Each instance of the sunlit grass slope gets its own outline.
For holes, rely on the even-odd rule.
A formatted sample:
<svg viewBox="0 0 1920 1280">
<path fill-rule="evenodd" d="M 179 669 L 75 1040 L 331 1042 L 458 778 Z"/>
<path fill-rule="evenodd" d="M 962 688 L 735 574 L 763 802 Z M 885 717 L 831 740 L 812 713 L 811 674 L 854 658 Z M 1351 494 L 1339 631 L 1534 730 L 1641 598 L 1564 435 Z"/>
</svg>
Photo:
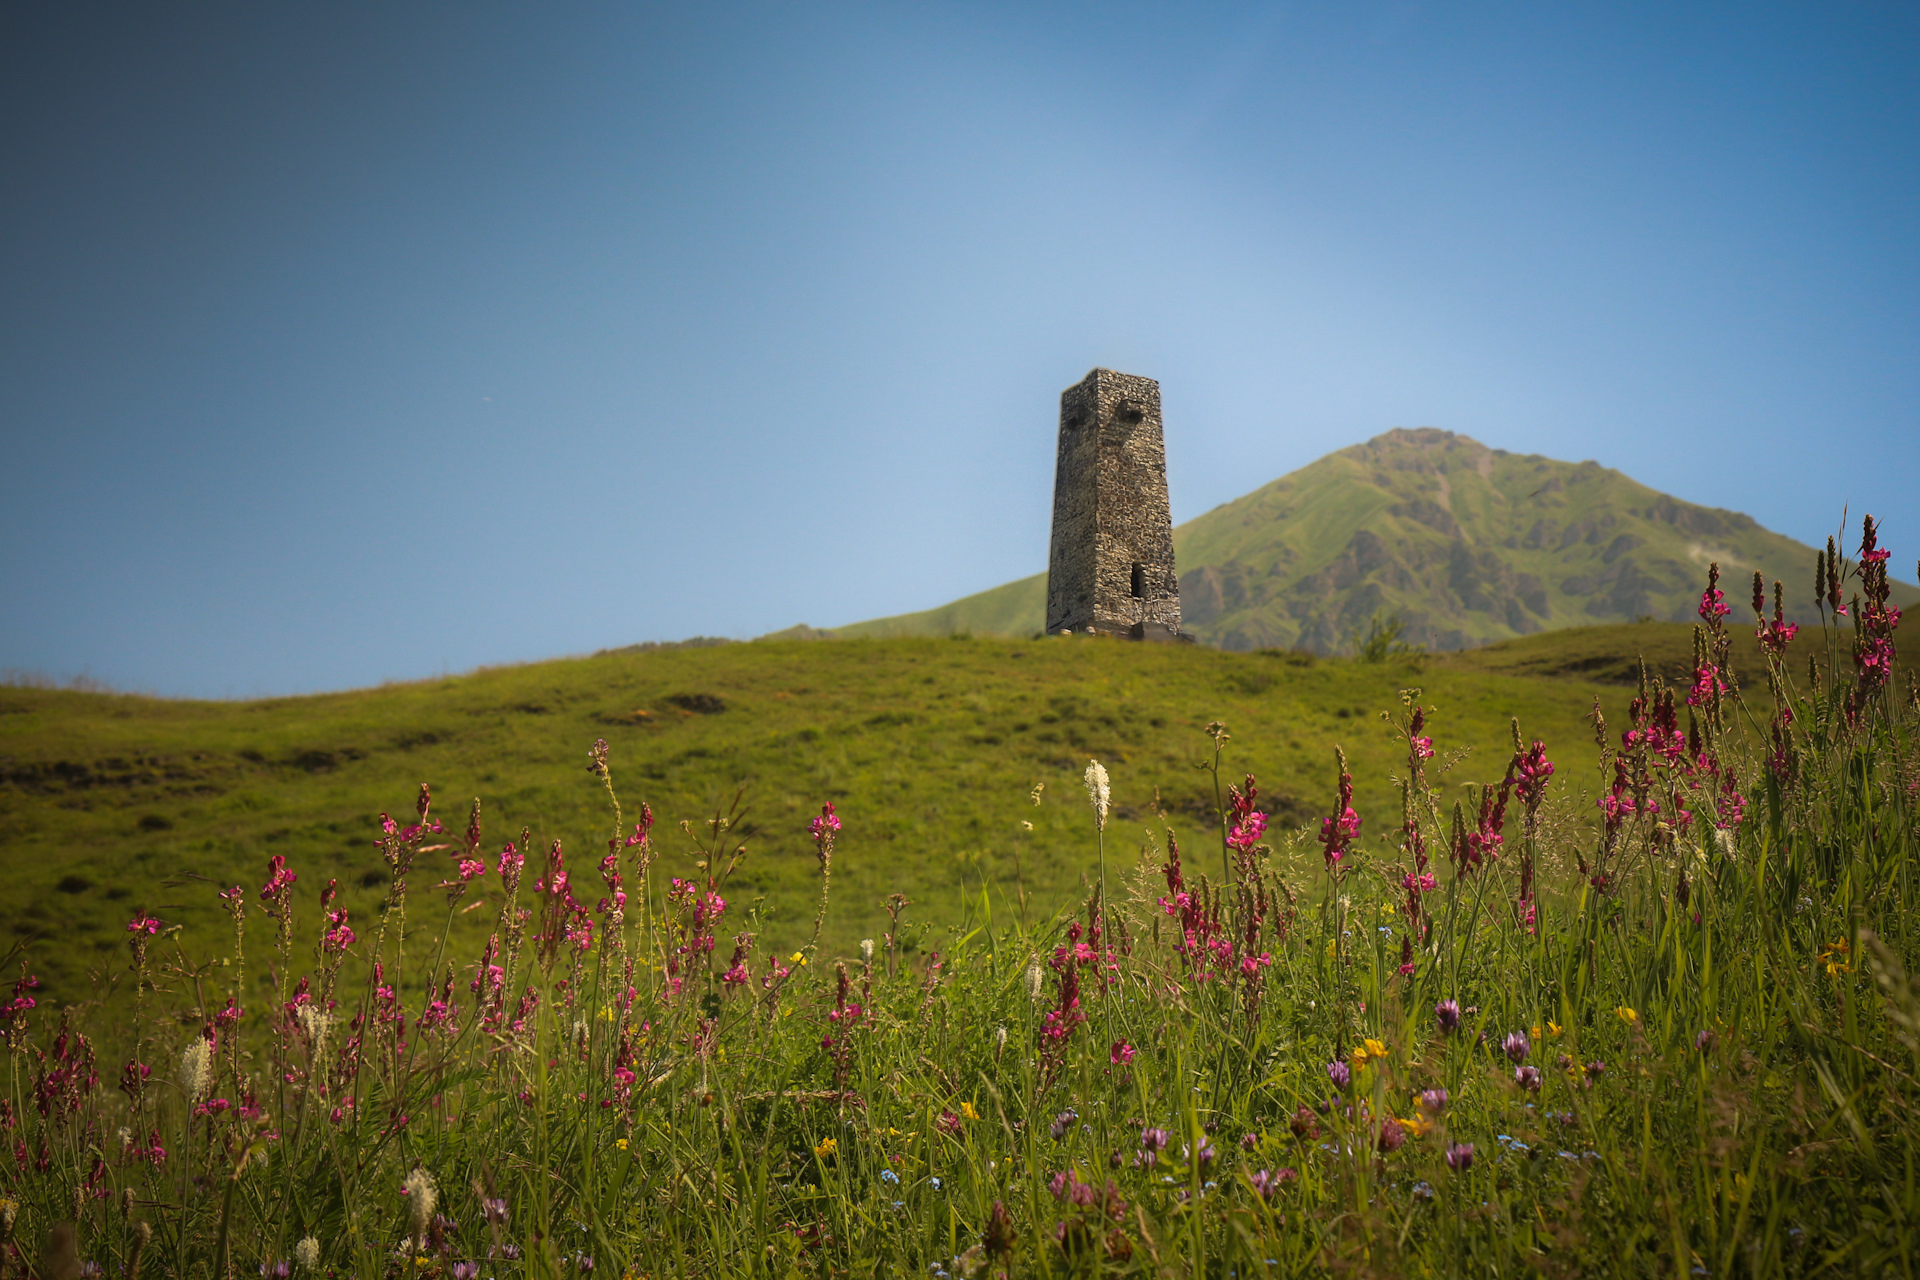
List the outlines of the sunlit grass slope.
<svg viewBox="0 0 1920 1280">
<path fill-rule="evenodd" d="M 1509 714 L 1550 742 L 1572 789 L 1590 785 L 1593 745 L 1584 717 L 1596 696 L 1616 719 L 1629 693 L 1617 680 L 1640 649 L 1685 656 L 1685 627 L 1645 626 L 1571 632 L 1563 657 L 1592 667 L 1565 675 L 1544 636 L 1514 656 L 1498 648 L 1442 659 L 1376 665 L 1087 639 L 782 642 L 602 655 L 339 694 L 246 702 L 193 702 L 25 688 L 0 689 L 0 866 L 7 879 L 3 924 L 62 993 L 77 994 L 88 965 L 122 963 L 123 923 L 138 908 L 181 923 L 211 950 L 225 934 L 202 880 L 258 887 L 269 855 L 286 855 L 308 903 L 328 877 L 339 879 L 357 916 L 374 908 L 385 874 L 372 845 L 377 814 L 410 812 L 417 784 L 428 782 L 452 830 L 479 795 L 490 848 L 530 828 L 539 846 L 560 837 L 578 874 L 588 877 L 612 823 L 604 795 L 586 772 L 587 747 L 599 736 L 610 741 L 615 782 L 630 815 L 650 803 L 663 827 L 704 817 L 743 787 L 753 833 L 740 898 L 765 894 L 773 941 L 789 942 L 810 923 L 818 885 L 804 821 L 830 798 L 847 822 L 834 875 L 831 944 L 842 949 L 881 928 L 884 896 L 901 891 L 915 901 L 908 918 L 950 922 L 987 887 L 992 912 L 1016 911 L 1022 883 L 1035 916 L 1074 897 L 1090 865 L 1079 774 L 1094 756 L 1113 770 L 1120 842 L 1133 843 L 1158 799 L 1177 828 L 1206 847 L 1213 783 L 1193 766 L 1207 754 L 1206 722 L 1230 726 L 1234 761 L 1255 772 L 1279 827 L 1311 822 L 1330 805 L 1332 747 L 1342 743 L 1354 761 L 1368 837 L 1385 837 L 1398 816 L 1388 778 L 1395 752 L 1377 717 L 1406 686 L 1422 686 L 1450 741 L 1477 747 L 1447 778 L 1452 783 L 1496 777 L 1506 758 Z M 428 866 L 412 876 L 422 903 L 441 869 Z"/>
</svg>

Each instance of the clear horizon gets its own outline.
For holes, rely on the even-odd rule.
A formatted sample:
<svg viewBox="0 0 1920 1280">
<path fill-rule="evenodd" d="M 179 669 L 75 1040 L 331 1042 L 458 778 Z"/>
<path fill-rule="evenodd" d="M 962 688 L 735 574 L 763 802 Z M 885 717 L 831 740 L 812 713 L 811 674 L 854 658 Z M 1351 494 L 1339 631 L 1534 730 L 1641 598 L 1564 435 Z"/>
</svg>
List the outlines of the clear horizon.
<svg viewBox="0 0 1920 1280">
<path fill-rule="evenodd" d="M 0 21 L 0 412 L 9 463 L 0 482 L 0 667 L 171 695 L 228 697 L 343 689 L 693 635 L 747 636 L 922 610 L 1044 569 L 1057 394 L 1097 364 L 1161 381 L 1176 523 L 1391 427 L 1439 426 L 1512 451 L 1599 462 L 1652 487 L 1818 545 L 1848 509 L 1878 515 L 1902 579 L 1920 550 L 1910 496 L 1920 471 L 1920 13 L 1889 5 L 1830 10 L 1622 7 L 1582 15 L 1516 6 L 1019 6 L 523 10 L 431 4 L 405 8 L 14 6 Z"/>
</svg>

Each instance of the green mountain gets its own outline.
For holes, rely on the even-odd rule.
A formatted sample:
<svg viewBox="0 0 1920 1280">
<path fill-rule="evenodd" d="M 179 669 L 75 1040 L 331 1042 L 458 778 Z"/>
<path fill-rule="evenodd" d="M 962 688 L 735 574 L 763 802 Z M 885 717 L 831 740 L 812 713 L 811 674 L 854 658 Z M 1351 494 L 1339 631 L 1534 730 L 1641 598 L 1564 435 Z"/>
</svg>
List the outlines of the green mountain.
<svg viewBox="0 0 1920 1280">
<path fill-rule="evenodd" d="M 1718 561 L 1729 601 L 1743 606 L 1754 570 L 1787 583 L 1790 613 L 1805 621 L 1810 615 L 1814 549 L 1765 529 L 1746 515 L 1680 501 L 1591 461 L 1575 463 L 1493 449 L 1452 431 L 1401 428 L 1332 454 L 1174 529 L 1185 628 L 1202 641 L 1225 649 L 1298 648 L 1325 655 L 1346 649 L 1375 616 L 1398 616 L 1406 641 L 1449 652 L 1556 628 L 1644 619 L 1683 621 L 1693 618 L 1709 562 Z M 930 610 L 837 627 L 834 636 L 1031 635 L 1043 626 L 1044 572 Z M 1920 590 L 1900 584 L 1895 599 L 1904 604 L 1920 597 Z"/>
</svg>

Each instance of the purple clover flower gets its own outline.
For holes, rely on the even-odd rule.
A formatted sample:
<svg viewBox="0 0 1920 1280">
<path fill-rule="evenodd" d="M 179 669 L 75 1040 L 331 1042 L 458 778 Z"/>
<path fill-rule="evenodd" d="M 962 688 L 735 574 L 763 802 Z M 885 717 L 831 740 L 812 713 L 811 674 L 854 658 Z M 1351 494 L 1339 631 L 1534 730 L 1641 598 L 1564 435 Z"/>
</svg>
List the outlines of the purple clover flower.
<svg viewBox="0 0 1920 1280">
<path fill-rule="evenodd" d="M 1293 1169 L 1289 1167 L 1272 1172 L 1265 1169 L 1258 1170 L 1249 1176 L 1249 1180 L 1257 1194 L 1264 1200 L 1269 1200 L 1279 1191 L 1297 1180 L 1299 1174 Z"/>
</svg>

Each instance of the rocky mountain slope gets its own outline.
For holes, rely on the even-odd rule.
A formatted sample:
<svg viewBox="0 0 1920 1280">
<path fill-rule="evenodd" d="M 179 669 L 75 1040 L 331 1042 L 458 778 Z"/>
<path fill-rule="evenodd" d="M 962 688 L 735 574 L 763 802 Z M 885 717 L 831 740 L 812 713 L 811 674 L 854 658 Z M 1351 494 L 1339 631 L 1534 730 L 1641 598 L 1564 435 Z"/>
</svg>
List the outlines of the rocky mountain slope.
<svg viewBox="0 0 1920 1280">
<path fill-rule="evenodd" d="M 1466 436 L 1432 428 L 1398 429 L 1330 455 L 1175 529 L 1185 628 L 1202 641 L 1227 649 L 1298 648 L 1326 655 L 1349 647 L 1375 616 L 1399 618 L 1405 640 L 1441 652 L 1573 625 L 1692 618 L 1710 561 L 1719 561 L 1729 599 L 1742 604 L 1754 569 L 1787 584 L 1790 613 L 1811 616 L 1814 549 L 1763 528 L 1747 515 L 1683 502 L 1591 461 L 1574 463 L 1489 448 Z M 1033 633 L 1043 625 L 1045 574 L 1039 574 L 930 610 L 836 628 L 836 637 Z M 1895 601 L 1910 604 L 1920 591 L 1900 583 Z"/>
</svg>

